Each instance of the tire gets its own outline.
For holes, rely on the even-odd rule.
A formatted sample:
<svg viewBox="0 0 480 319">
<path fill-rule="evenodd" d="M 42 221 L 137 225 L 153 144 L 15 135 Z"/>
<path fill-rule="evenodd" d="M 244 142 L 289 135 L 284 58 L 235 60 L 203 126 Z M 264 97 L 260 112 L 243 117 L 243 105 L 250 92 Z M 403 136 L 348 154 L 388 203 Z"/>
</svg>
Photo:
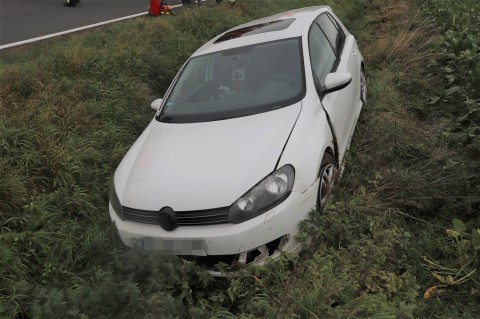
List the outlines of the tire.
<svg viewBox="0 0 480 319">
<path fill-rule="evenodd" d="M 319 184 L 317 194 L 317 207 L 320 212 L 324 211 L 332 190 L 335 181 L 337 177 L 337 170 L 335 161 L 333 157 L 329 153 L 325 153 L 322 161 L 319 176 Z"/>
<path fill-rule="evenodd" d="M 366 105 L 367 103 L 367 92 L 368 94 L 366 79 L 364 68 L 363 65 L 361 69 L 360 80 L 360 98 L 363 103 L 363 105 Z"/>
</svg>

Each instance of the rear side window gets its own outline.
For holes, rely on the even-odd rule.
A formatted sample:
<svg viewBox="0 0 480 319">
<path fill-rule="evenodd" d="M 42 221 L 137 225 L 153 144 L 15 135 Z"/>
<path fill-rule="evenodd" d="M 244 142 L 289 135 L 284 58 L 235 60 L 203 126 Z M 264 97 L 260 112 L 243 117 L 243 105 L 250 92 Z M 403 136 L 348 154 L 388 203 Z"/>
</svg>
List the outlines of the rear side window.
<svg viewBox="0 0 480 319">
<path fill-rule="evenodd" d="M 325 34 L 328 40 L 335 52 L 338 58 L 340 56 L 342 51 L 345 40 L 345 35 L 343 31 L 333 17 L 327 13 L 319 16 L 316 21 Z"/>
</svg>

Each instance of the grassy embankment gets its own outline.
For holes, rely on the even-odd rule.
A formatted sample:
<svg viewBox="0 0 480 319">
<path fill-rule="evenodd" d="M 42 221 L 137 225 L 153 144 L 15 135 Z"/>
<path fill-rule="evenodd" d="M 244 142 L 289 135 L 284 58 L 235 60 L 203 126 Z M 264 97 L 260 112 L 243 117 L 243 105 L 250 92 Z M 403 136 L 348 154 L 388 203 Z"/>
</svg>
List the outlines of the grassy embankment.
<svg viewBox="0 0 480 319">
<path fill-rule="evenodd" d="M 305 237 L 312 238 L 302 256 L 286 258 L 266 268 L 247 268 L 238 275 L 222 280 L 213 280 L 197 266 L 174 258 L 145 257 L 137 251 L 124 249 L 112 230 L 107 213 L 107 191 L 111 175 L 125 152 L 153 115 L 147 106 L 154 98 L 161 95 L 183 62 L 196 48 L 214 35 L 238 23 L 291 8 L 316 4 L 320 1 L 270 0 L 242 0 L 234 9 L 224 6 L 183 11 L 176 16 L 155 19 L 142 18 L 65 38 L 0 52 L 0 316 L 11 318 L 22 312 L 22 318 L 224 318 L 300 317 L 405 318 L 473 318 L 480 313 L 478 271 L 467 275 L 479 267 L 478 253 L 473 251 L 475 240 L 464 233 L 460 222 L 451 238 L 444 234 L 454 216 L 463 220 L 470 231 L 478 227 L 478 139 L 457 137 L 462 130 L 447 131 L 462 111 L 462 103 L 455 104 L 456 113 L 449 112 L 453 94 L 462 91 L 463 82 L 446 80 L 439 71 L 443 61 L 460 61 L 437 49 L 442 45 L 439 31 L 417 14 L 409 1 L 327 1 L 357 37 L 366 61 L 370 93 L 369 105 L 363 112 L 354 137 L 344 173 L 326 214 L 312 214 L 312 221 L 303 225 Z M 427 2 L 440 21 L 447 19 L 434 1 Z M 422 299 L 424 290 L 437 286 L 429 300 Z M 467 91 L 467 101 L 479 98 Z M 466 127 L 474 129 L 477 122 L 471 120 Z"/>
</svg>

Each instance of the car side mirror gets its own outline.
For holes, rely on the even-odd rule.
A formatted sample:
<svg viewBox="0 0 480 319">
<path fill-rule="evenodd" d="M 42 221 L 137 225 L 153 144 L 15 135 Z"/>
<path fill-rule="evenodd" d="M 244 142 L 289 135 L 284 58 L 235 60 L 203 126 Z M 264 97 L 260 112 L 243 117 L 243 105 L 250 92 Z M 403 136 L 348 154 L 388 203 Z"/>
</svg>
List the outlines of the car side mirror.
<svg viewBox="0 0 480 319">
<path fill-rule="evenodd" d="M 340 90 L 344 88 L 351 82 L 352 78 L 352 77 L 351 73 L 347 73 L 333 72 L 335 73 L 330 73 L 326 76 L 323 91 L 323 95 Z"/>
<path fill-rule="evenodd" d="M 163 99 L 161 98 L 157 99 L 155 99 L 151 104 L 151 108 L 156 111 L 158 111 L 163 101 Z"/>
</svg>

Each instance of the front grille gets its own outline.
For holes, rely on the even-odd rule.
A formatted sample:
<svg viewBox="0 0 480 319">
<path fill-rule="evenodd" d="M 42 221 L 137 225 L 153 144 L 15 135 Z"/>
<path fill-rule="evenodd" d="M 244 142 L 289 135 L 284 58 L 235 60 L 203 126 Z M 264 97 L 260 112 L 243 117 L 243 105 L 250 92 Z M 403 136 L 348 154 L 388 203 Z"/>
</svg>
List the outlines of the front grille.
<svg viewBox="0 0 480 319">
<path fill-rule="evenodd" d="M 227 218 L 229 207 L 206 210 L 188 211 L 181 211 L 175 212 L 176 218 L 179 226 L 209 225 L 227 223 Z M 143 210 L 122 206 L 123 218 L 125 220 L 143 223 L 159 225 L 158 216 L 158 211 Z"/>
</svg>

